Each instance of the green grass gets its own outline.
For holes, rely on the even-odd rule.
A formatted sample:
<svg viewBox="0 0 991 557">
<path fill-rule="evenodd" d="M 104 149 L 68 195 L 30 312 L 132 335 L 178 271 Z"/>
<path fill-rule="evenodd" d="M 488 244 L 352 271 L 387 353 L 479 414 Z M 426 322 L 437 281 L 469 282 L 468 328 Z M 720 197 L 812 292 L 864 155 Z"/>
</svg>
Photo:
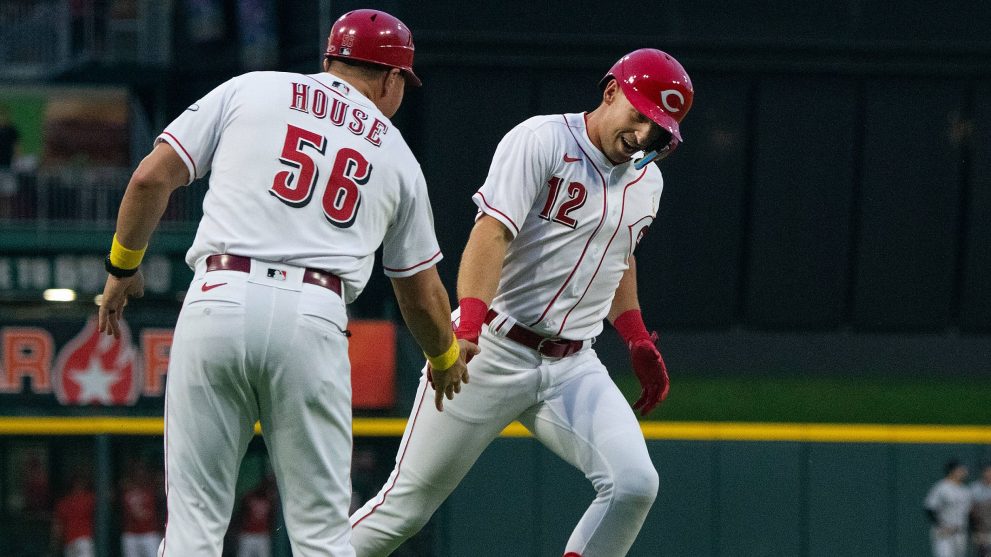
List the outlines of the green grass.
<svg viewBox="0 0 991 557">
<path fill-rule="evenodd" d="M 650 415 L 649 419 L 665 421 L 736 421 L 759 422 L 848 423 L 987 425 L 991 424 L 991 381 L 972 378 L 955 378 L 935 380 L 920 378 L 840 377 L 797 376 L 717 377 L 681 376 L 673 378 L 671 391 L 667 400 Z M 616 381 L 629 400 L 634 401 L 639 393 L 639 385 L 633 375 L 617 375 Z"/>
</svg>

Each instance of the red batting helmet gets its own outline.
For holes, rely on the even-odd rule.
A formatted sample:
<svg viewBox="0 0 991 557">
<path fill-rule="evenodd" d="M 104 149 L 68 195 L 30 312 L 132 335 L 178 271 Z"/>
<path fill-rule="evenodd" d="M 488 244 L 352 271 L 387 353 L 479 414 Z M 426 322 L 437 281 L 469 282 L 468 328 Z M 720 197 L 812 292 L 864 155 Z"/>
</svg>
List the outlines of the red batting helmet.
<svg viewBox="0 0 991 557">
<path fill-rule="evenodd" d="M 329 36 L 325 56 L 331 58 L 356 60 L 400 69 L 410 85 L 421 86 L 421 81 L 412 70 L 414 47 L 411 33 L 407 26 L 390 14 L 372 9 L 361 9 L 345 13 L 334 24 Z"/>
<path fill-rule="evenodd" d="M 666 155 L 682 141 L 679 125 L 691 107 L 694 93 L 691 81 L 687 73 L 680 63 L 667 53 L 654 49 L 645 48 L 634 51 L 620 58 L 606 74 L 600 82 L 600 88 L 605 88 L 610 78 L 615 78 L 626 97 L 635 108 L 670 133 L 672 137 L 670 142 L 661 153 Z"/>
</svg>

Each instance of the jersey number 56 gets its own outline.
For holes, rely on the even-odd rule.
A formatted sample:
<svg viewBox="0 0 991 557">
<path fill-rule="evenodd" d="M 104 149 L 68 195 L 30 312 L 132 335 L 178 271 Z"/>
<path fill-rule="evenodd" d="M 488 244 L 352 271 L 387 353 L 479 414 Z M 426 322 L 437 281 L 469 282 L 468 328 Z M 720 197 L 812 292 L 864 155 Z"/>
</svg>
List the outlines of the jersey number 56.
<svg viewBox="0 0 991 557">
<path fill-rule="evenodd" d="M 309 203 L 319 177 L 319 168 L 311 156 L 304 152 L 304 148 L 315 151 L 322 156 L 326 155 L 327 139 L 321 135 L 289 124 L 280 159 L 281 163 L 294 169 L 279 171 L 275 176 L 269 193 L 290 207 L 303 207 Z M 359 151 L 349 148 L 341 148 L 336 154 L 322 199 L 323 214 L 330 223 L 341 228 L 348 228 L 354 223 L 361 201 L 361 195 L 358 186 L 366 184 L 371 176 L 372 166 Z"/>
</svg>

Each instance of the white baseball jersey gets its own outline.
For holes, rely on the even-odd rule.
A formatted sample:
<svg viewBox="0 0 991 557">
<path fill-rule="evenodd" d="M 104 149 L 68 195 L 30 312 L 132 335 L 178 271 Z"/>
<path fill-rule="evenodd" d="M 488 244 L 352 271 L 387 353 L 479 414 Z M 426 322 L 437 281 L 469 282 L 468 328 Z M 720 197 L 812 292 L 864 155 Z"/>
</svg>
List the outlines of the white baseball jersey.
<svg viewBox="0 0 991 557">
<path fill-rule="evenodd" d="M 968 522 L 968 515 L 971 505 L 971 490 L 966 486 L 944 479 L 935 484 L 928 493 L 924 504 L 925 508 L 936 513 L 939 525 L 966 529 Z"/>
<path fill-rule="evenodd" d="M 480 211 L 501 221 L 515 235 L 506 252 L 498 292 L 491 306 L 542 334 L 575 340 L 588 339 L 600 333 L 619 282 L 636 247 L 657 214 L 664 179 L 654 163 L 637 171 L 632 164 L 612 165 L 588 137 L 583 113 L 533 117 L 508 132 L 497 148 L 486 181 L 473 198 Z"/>
<path fill-rule="evenodd" d="M 175 119 L 157 139 L 168 142 L 186 163 L 191 181 L 213 170 L 203 208 L 204 214 L 186 259 L 191 268 L 210 254 L 226 253 L 330 271 L 342 278 L 348 304 L 360 294 L 370 275 L 376 250 L 384 241 L 383 266 L 388 277 L 410 276 L 437 263 L 442 258 L 434 232 L 432 215 L 423 173 L 400 133 L 370 100 L 342 79 L 327 73 L 309 75 L 275 72 L 255 72 L 232 78 L 209 93 Z"/>
<path fill-rule="evenodd" d="M 991 485 L 981 480 L 977 480 L 970 485 L 971 489 L 972 499 L 974 503 L 982 503 L 987 501 L 991 501 Z"/>
<path fill-rule="evenodd" d="M 512 420 L 518 420 L 535 438 L 590 479 L 597 494 L 568 539 L 563 552 L 588 557 L 613 557 L 627 555 L 655 498 L 659 482 L 635 415 L 590 345 L 565 358 L 551 358 L 507 338 L 503 321 L 494 321 L 480 332 L 478 355 L 469 362 L 471 382 L 439 412 L 429 403 L 431 390 L 424 372 L 415 404 L 397 455 L 396 468 L 379 493 L 351 516 L 352 541 L 357 557 L 384 557 L 418 530 L 451 492 L 487 446 Z M 485 183 L 473 197 L 481 212 L 500 220 L 514 235 L 504 260 L 500 282 L 492 307 L 543 334 L 576 340 L 592 338 L 600 332 L 617 287 L 637 243 L 655 217 L 662 186 L 661 174 L 654 164 L 637 171 L 632 163 L 613 165 L 588 139 L 583 113 L 534 117 L 513 128 L 499 144 Z"/>
</svg>

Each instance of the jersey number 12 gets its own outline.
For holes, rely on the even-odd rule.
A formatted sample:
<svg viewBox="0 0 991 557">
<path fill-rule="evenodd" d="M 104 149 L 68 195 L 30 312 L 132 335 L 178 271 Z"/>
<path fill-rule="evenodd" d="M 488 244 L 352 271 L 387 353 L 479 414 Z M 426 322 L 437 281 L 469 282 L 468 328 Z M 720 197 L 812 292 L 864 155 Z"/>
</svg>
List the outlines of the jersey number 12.
<svg viewBox="0 0 991 557">
<path fill-rule="evenodd" d="M 327 139 L 322 135 L 289 124 L 280 159 L 281 163 L 296 170 L 283 170 L 276 173 L 270 193 L 290 207 L 303 207 L 309 203 L 319 177 L 319 169 L 313 158 L 305 152 L 304 148 L 315 151 L 322 156 L 326 154 Z M 360 152 L 350 148 L 342 148 L 337 151 L 322 199 L 324 217 L 332 224 L 341 228 L 350 227 L 354 222 L 360 205 L 361 195 L 358 186 L 367 184 L 373 167 Z"/>
</svg>

